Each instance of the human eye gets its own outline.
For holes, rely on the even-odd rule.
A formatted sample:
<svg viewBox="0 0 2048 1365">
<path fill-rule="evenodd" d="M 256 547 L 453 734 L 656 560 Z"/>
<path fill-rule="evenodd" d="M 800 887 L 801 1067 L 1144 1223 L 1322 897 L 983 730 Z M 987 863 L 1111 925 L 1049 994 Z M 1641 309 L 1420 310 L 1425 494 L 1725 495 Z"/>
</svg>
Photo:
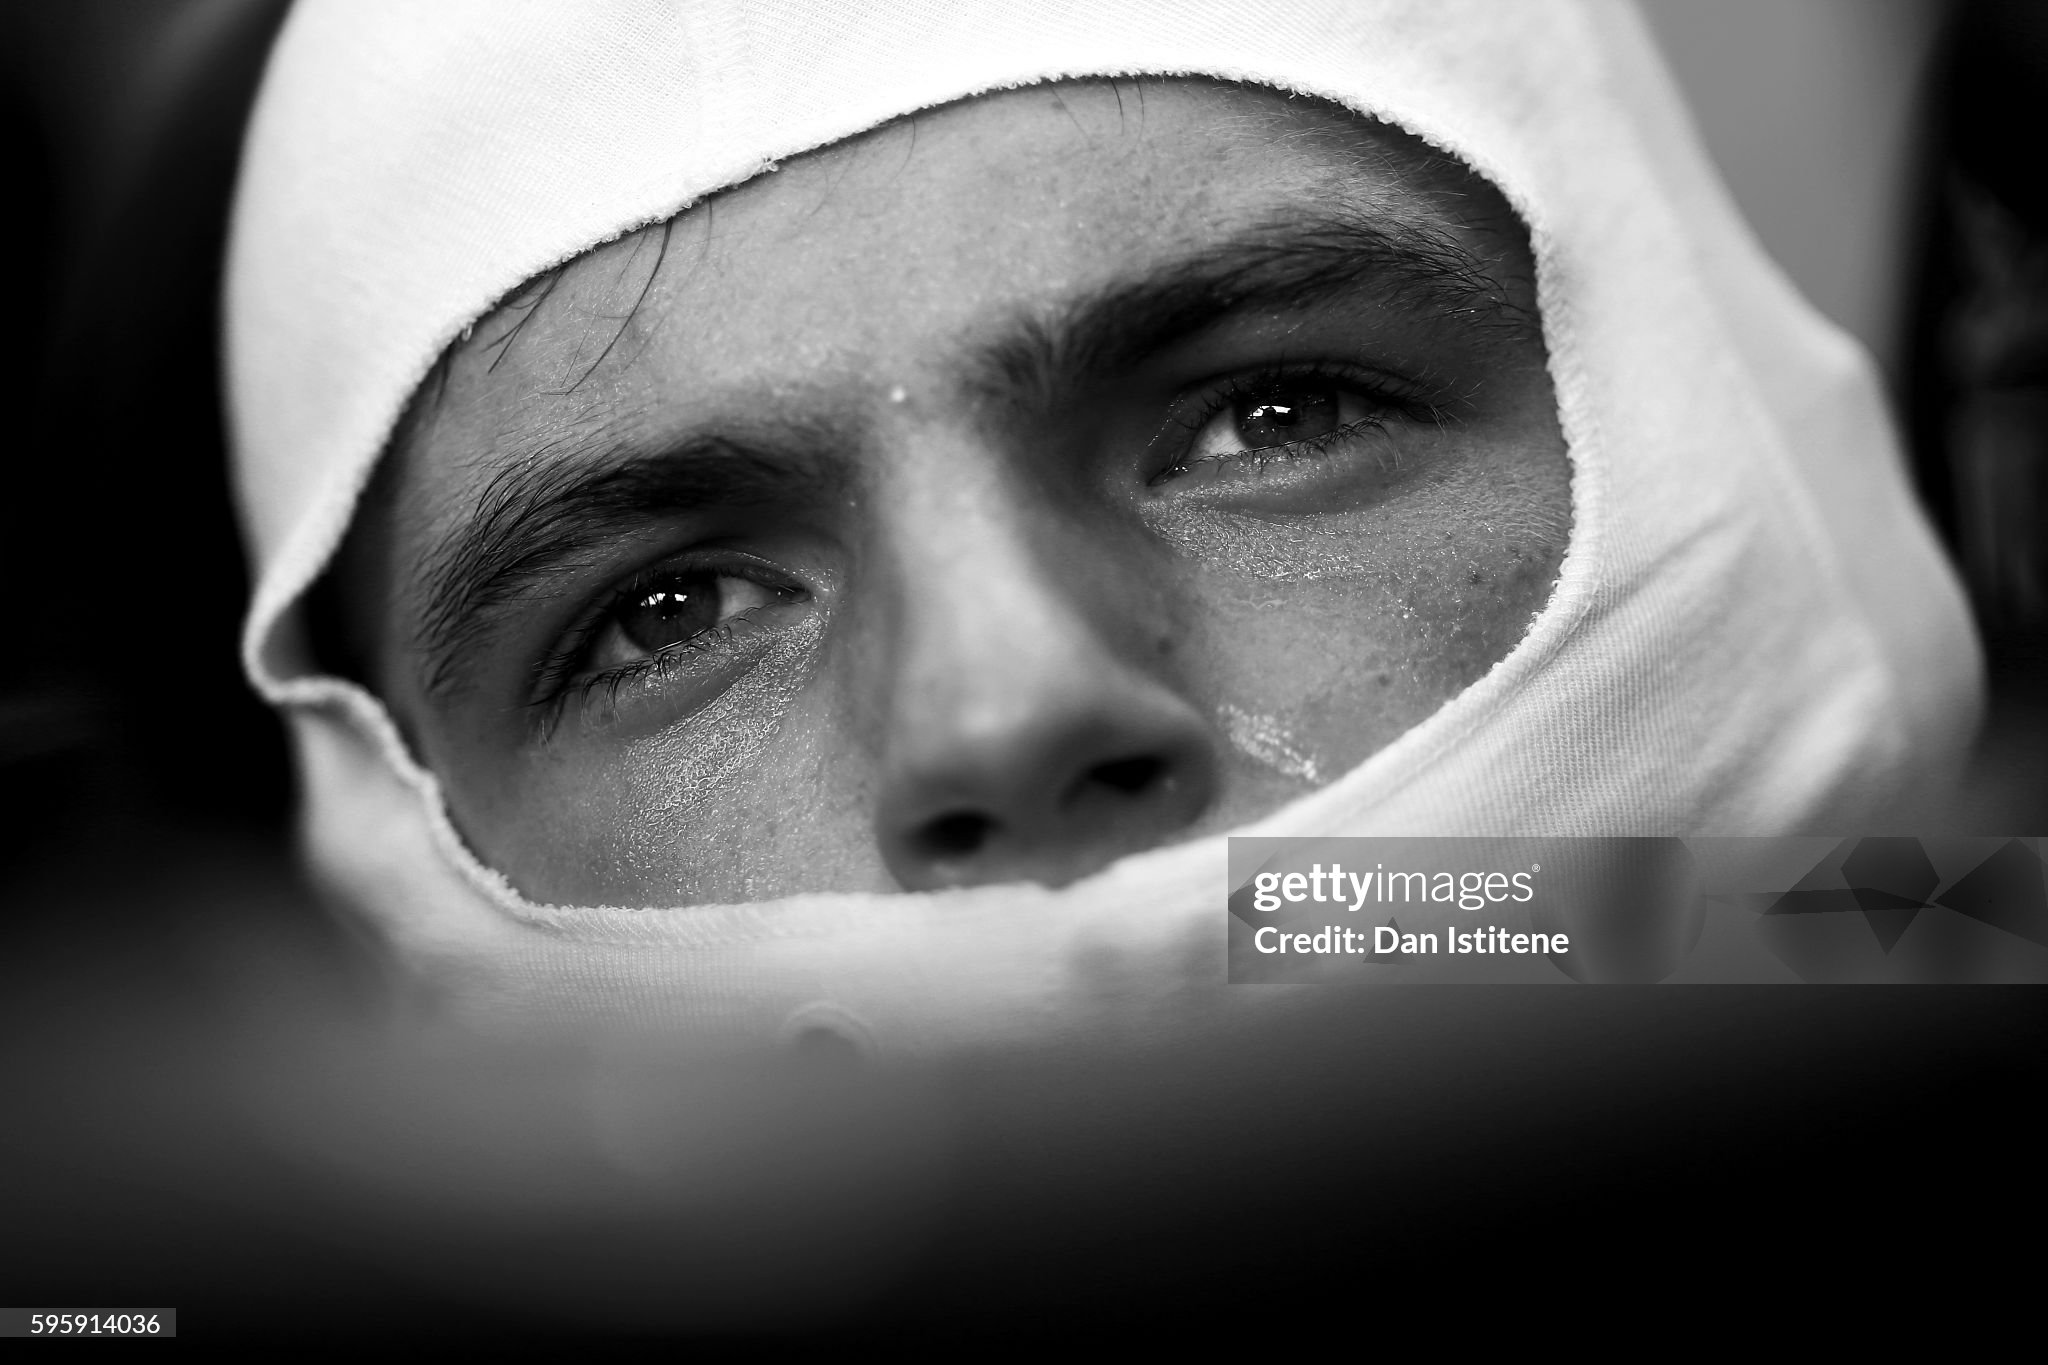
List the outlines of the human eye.
<svg viewBox="0 0 2048 1365">
<path fill-rule="evenodd" d="M 1152 488 L 1170 484 L 1194 485 L 1256 479 L 1274 464 L 1326 459 L 1375 451 L 1384 459 L 1383 434 L 1393 422 L 1443 423 L 1442 410 L 1415 386 L 1388 375 L 1344 366 L 1311 364 L 1267 369 L 1223 378 L 1182 395 L 1166 430 L 1166 461 L 1147 481 Z"/>
<path fill-rule="evenodd" d="M 680 704 L 687 708 L 703 704 L 743 671 L 758 644 L 778 633 L 779 615 L 810 600 L 810 593 L 795 578 L 769 563 L 748 557 L 722 556 L 669 562 L 637 572 L 606 594 L 542 661 L 535 674 L 535 699 L 548 729 L 571 709 L 603 704 L 614 714 L 632 692 L 681 687 Z"/>
</svg>

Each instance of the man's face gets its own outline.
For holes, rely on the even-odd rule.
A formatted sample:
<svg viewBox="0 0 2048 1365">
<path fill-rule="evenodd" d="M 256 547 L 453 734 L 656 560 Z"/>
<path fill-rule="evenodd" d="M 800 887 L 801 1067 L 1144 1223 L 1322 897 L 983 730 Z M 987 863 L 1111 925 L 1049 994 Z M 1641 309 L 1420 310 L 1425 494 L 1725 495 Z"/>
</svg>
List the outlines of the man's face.
<svg viewBox="0 0 2048 1365">
<path fill-rule="evenodd" d="M 1549 595 L 1569 529 L 1568 476 L 1521 228 L 1488 185 L 1399 138 L 1308 104 L 1203 82 L 1029 88 L 947 107 L 791 163 L 537 281 L 476 327 L 422 392 L 355 530 L 337 579 L 372 682 L 446 788 L 452 815 L 475 851 L 531 898 L 554 903 L 672 904 L 1027 879 L 1060 884 L 1127 852 L 1239 824 L 1345 771 L 1422 719 L 1507 654 Z"/>
</svg>

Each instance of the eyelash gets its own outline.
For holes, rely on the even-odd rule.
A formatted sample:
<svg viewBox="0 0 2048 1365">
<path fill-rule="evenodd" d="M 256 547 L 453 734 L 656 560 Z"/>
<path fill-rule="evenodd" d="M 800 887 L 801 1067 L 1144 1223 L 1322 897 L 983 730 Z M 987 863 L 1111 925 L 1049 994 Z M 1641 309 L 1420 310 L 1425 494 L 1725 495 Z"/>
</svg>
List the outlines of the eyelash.
<svg viewBox="0 0 2048 1365">
<path fill-rule="evenodd" d="M 1334 447 L 1369 430 L 1383 430 L 1389 415 L 1442 427 L 1450 416 L 1438 401 L 1414 391 L 1409 382 L 1379 371 L 1325 362 L 1278 363 L 1227 377 L 1196 392 L 1202 406 L 1191 416 L 1174 415 L 1169 422 L 1185 431 L 1173 460 L 1148 478 L 1147 486 L 1162 486 L 1188 473 L 1194 466 L 1188 460 L 1196 437 L 1214 419 L 1241 401 L 1266 399 L 1287 386 L 1313 381 L 1365 398 L 1374 411 L 1369 417 L 1311 438 L 1248 449 L 1238 458 L 1262 469 L 1268 464 L 1323 457 Z"/>
<path fill-rule="evenodd" d="M 662 648 L 642 658 L 581 677 L 580 671 L 599 643 L 605 630 L 615 624 L 622 609 L 660 586 L 693 572 L 745 578 L 771 589 L 788 601 L 799 601 L 809 596 L 801 586 L 752 564 L 720 561 L 704 563 L 670 562 L 637 573 L 610 591 L 601 603 L 569 631 L 558 648 L 549 652 L 534 666 L 531 707 L 536 711 L 543 739 L 554 730 L 571 701 L 584 702 L 602 691 L 607 704 L 615 706 L 620 689 L 629 683 L 649 676 L 660 678 L 678 667 L 684 659 L 714 651 L 732 639 L 739 627 L 757 618 L 762 608 L 750 608 L 695 635 Z"/>
</svg>

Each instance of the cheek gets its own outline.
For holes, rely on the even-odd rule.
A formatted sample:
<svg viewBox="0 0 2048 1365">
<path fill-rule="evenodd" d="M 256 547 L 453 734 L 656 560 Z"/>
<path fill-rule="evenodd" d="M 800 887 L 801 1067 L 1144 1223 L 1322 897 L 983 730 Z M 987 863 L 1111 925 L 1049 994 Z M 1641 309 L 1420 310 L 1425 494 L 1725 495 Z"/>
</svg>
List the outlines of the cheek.
<svg viewBox="0 0 2048 1365">
<path fill-rule="evenodd" d="M 685 719 L 618 744 L 583 743 L 570 752 L 536 752 L 507 785 L 516 800 L 503 810 L 489 807 L 459 823 L 482 859 L 505 874 L 529 899 L 558 904 L 711 904 L 766 899 L 808 890 L 884 889 L 890 883 L 876 855 L 860 782 L 848 778 L 863 759 L 846 744 L 828 686 L 813 685 L 818 671 L 817 629 L 796 631 L 710 704 Z M 821 804 L 820 790 L 845 791 L 850 799 Z"/>
<path fill-rule="evenodd" d="M 1435 710 L 1445 689 L 1433 653 L 1442 647 L 1395 585 L 1319 581 L 1307 583 L 1245 582 L 1234 575 L 1207 574 L 1206 610 L 1195 647 L 1205 664 L 1204 692 L 1213 700 L 1218 728 L 1246 769 L 1314 785 L 1335 778 Z"/>
<path fill-rule="evenodd" d="M 1276 522 L 1207 509 L 1158 528 L 1182 554 L 1190 598 L 1203 604 L 1195 655 L 1206 661 L 1205 691 L 1216 700 L 1219 727 L 1248 765 L 1317 782 L 1332 780 L 1425 719 L 1512 650 L 1547 600 L 1562 557 L 1568 505 L 1561 472 L 1554 485 L 1538 490 L 1491 482 L 1482 492 L 1453 481 L 1392 508 Z"/>
</svg>

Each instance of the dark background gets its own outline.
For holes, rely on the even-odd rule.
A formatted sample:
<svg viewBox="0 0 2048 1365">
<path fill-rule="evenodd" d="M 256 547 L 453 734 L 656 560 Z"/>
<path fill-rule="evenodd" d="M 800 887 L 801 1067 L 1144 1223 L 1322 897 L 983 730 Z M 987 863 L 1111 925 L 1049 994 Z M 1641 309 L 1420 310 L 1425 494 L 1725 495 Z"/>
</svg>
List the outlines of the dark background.
<svg viewBox="0 0 2048 1365">
<path fill-rule="evenodd" d="M 0 1096 L 0 1211 L 7 1214 L 0 1303 L 177 1302 L 192 1333 L 309 1331 L 420 1325 L 583 1332 L 578 1312 L 456 1292 L 365 1235 L 323 1237 L 320 1182 L 259 1155 L 237 1167 L 235 1123 L 199 1099 L 167 1109 L 60 1103 L 76 1087 L 137 1085 L 134 1039 L 179 1033 L 181 1066 L 251 1028 L 236 1002 L 277 982 L 358 1009 L 380 990 L 372 957 L 299 881 L 290 856 L 291 783 L 280 728 L 243 684 L 234 645 L 247 585 L 226 488 L 217 363 L 218 266 L 241 123 L 283 7 L 272 0 L 95 0 L 0 7 L 0 135 L 12 158 L 7 226 L 16 273 L 0 371 L 12 432 L 0 516 L 0 1039 L 15 1093 Z M 1703 1302 L 1814 1307 L 1820 1284 L 1871 1305 L 1907 1272 L 1924 1309 L 1996 1302 L 2003 1276 L 2028 1265 L 1983 1249 L 2008 1233 L 2038 1243 L 2041 998 L 2036 990 L 1804 991 L 1447 995 L 1434 1023 L 1361 1011 L 1361 1028 L 1431 1045 L 1443 1063 L 1424 1077 L 1362 1051 L 1351 1077 L 1287 1075 L 1285 1039 L 1239 1050 L 1164 1111 L 1120 1111 L 1113 1077 L 1077 1081 L 1070 1105 L 1097 1109 L 1087 1142 L 1055 1120 L 1021 1146 L 1004 1124 L 1006 1072 L 946 1082 L 961 1130 L 948 1202 L 890 1287 L 853 1325 L 889 1335 L 930 1322 L 999 1334 L 1052 1332 L 1082 1322 L 1148 1339 L 1186 1329 L 1263 1335 L 1269 1316 L 1231 1306 L 1283 1284 L 1298 1322 L 1351 1313 L 1362 1345 L 1419 1293 L 1513 1289 L 1525 1323 L 1598 1336 L 1627 1302 L 1691 1319 Z M 1943 11 L 1910 157 L 1894 386 L 1921 493 L 1968 578 L 1991 659 L 1992 720 L 1957 820 L 1982 833 L 2048 833 L 2048 798 L 2048 178 L 2048 6 L 1980 0 Z M 1277 1175 L 1232 1153 L 1294 1152 Z M 1345 1176 L 1363 1151 L 1388 1177 Z M 598 1220 L 628 1247 L 651 1234 Z"/>
</svg>

